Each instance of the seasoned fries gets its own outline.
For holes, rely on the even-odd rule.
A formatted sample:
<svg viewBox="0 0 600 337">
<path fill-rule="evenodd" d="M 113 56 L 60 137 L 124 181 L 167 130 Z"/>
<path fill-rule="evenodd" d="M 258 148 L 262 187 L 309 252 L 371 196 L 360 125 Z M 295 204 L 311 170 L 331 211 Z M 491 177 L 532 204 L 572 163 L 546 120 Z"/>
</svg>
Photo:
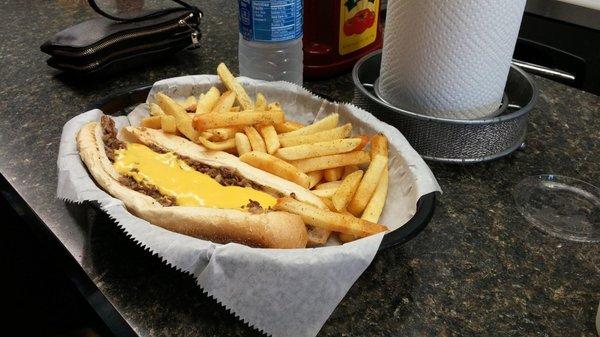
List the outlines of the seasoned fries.
<svg viewBox="0 0 600 337">
<path fill-rule="evenodd" d="M 371 140 L 371 155 L 372 159 L 375 155 L 381 155 L 387 157 L 388 155 L 388 143 L 387 139 L 384 135 L 378 134 L 374 136 L 373 136 Z"/>
<path fill-rule="evenodd" d="M 200 143 L 208 149 L 211 150 L 220 151 L 224 151 L 229 150 L 237 148 L 236 147 L 235 139 L 229 139 L 225 141 L 221 142 L 213 142 L 208 140 L 203 137 L 199 137 L 198 139 L 199 143 Z"/>
<path fill-rule="evenodd" d="M 388 169 L 386 168 L 374 192 L 361 217 L 362 219 L 373 222 L 378 222 L 386 201 L 388 188 L 388 175 L 389 177 Z"/>
<path fill-rule="evenodd" d="M 213 140 L 218 141 L 222 141 L 233 138 L 238 130 L 238 128 L 232 127 L 227 127 L 223 128 L 208 129 L 207 132 L 210 132 L 213 136 L 214 139 L 210 139 Z"/>
<path fill-rule="evenodd" d="M 309 186 L 309 177 L 305 174 L 299 171 L 292 165 L 278 158 L 263 152 L 251 151 L 240 156 L 240 160 L 250 165 L 295 183 L 306 188 Z"/>
<path fill-rule="evenodd" d="M 152 116 L 158 116 L 165 115 L 165 114 L 162 110 L 157 104 L 153 103 L 149 103 L 149 114 Z"/>
<path fill-rule="evenodd" d="M 359 169 L 358 165 L 348 165 L 344 167 L 344 171 L 342 177 L 343 178 L 347 177 L 350 174 L 358 170 L 360 170 Z"/>
<path fill-rule="evenodd" d="M 267 110 L 271 111 L 272 110 L 282 110 L 282 108 L 279 102 L 271 102 L 273 103 L 269 103 L 267 107 Z"/>
<path fill-rule="evenodd" d="M 316 157 L 329 155 L 349 152 L 357 148 L 362 142 L 362 138 L 349 138 L 347 139 L 337 139 L 329 141 L 315 143 L 309 144 L 305 144 L 282 148 L 277 151 L 276 156 L 286 160 L 295 160 Z"/>
<path fill-rule="evenodd" d="M 161 127 L 162 131 L 166 132 L 167 133 L 176 133 L 177 129 L 176 124 L 176 120 L 174 116 L 166 115 L 161 115 L 160 118 Z"/>
<path fill-rule="evenodd" d="M 259 92 L 256 96 L 256 100 L 255 102 L 254 109 L 258 111 L 262 111 L 267 109 L 267 102 L 266 98 L 263 94 Z"/>
<path fill-rule="evenodd" d="M 210 112 L 212 114 L 217 114 L 227 112 L 229 112 L 235 102 L 235 93 L 231 91 L 225 91 L 220 97 L 215 104 Z"/>
<path fill-rule="evenodd" d="M 284 116 L 282 111 L 250 111 L 232 112 L 228 111 L 226 112 L 197 115 L 194 119 L 194 126 L 196 130 L 201 131 L 216 128 L 234 126 L 247 126 L 257 124 L 270 124 L 283 122 Z"/>
<path fill-rule="evenodd" d="M 275 129 L 278 133 L 284 133 L 294 131 L 304 127 L 304 125 L 300 123 L 288 120 L 282 123 L 273 124 Z"/>
<path fill-rule="evenodd" d="M 213 108 L 219 99 L 221 94 L 217 88 L 213 86 L 202 96 L 199 99 L 196 106 L 196 114 L 202 114 L 211 112 Z"/>
<path fill-rule="evenodd" d="M 365 151 L 354 151 L 354 152 L 311 158 L 292 161 L 291 163 L 303 172 L 308 172 L 338 167 L 342 166 L 366 163 L 370 161 L 370 157 Z"/>
<path fill-rule="evenodd" d="M 340 180 L 343 174 L 343 167 L 334 167 L 336 168 L 331 168 L 323 170 L 324 174 L 324 177 L 325 181 L 331 182 Z"/>
<path fill-rule="evenodd" d="M 315 189 L 326 189 L 335 188 L 333 189 L 340 187 L 342 181 L 337 180 L 339 181 L 334 181 L 321 183 L 316 186 L 315 185 Z"/>
<path fill-rule="evenodd" d="M 220 63 L 217 68 L 217 72 L 221 80 L 225 85 L 228 89 L 235 93 L 237 99 L 244 110 L 254 110 L 254 105 L 244 89 L 237 80 L 232 74 L 224 63 Z"/>
<path fill-rule="evenodd" d="M 341 184 L 336 191 L 332 198 L 333 204 L 336 210 L 340 212 L 345 211 L 347 205 L 350 201 L 354 195 L 357 188 L 363 176 L 363 170 L 358 170 L 345 177 Z M 370 219 L 365 219 L 370 221 Z"/>
<path fill-rule="evenodd" d="M 253 151 L 264 152 L 266 152 L 266 146 L 264 141 L 258 132 L 254 127 L 244 127 L 244 131 L 249 140 L 250 143 Z"/>
<path fill-rule="evenodd" d="M 339 116 L 336 112 L 310 125 L 304 127 L 297 130 L 282 134 L 280 137 L 286 138 L 312 134 L 322 131 L 331 129 L 336 127 L 339 120 Z"/>
<path fill-rule="evenodd" d="M 141 126 L 150 128 L 155 129 L 161 129 L 161 116 L 150 116 L 152 117 L 147 117 L 142 119 L 140 124 Z"/>
<path fill-rule="evenodd" d="M 166 114 L 174 116 L 176 119 L 177 130 L 178 130 L 189 139 L 193 141 L 197 142 L 200 135 L 192 126 L 192 119 L 188 116 L 186 111 L 173 100 L 162 92 L 157 93 L 155 98 L 157 103 Z"/>
<path fill-rule="evenodd" d="M 273 209 L 289 212 L 300 215 L 306 224 L 332 231 L 350 234 L 363 237 L 381 232 L 388 231 L 387 227 L 361 219 L 350 216 L 352 215 L 338 213 L 318 208 L 306 203 L 301 202 L 289 197 L 284 197 L 279 199 Z"/>
<path fill-rule="evenodd" d="M 141 124 L 149 128 L 160 129 L 167 133 L 181 135 L 203 146 L 207 150 L 224 151 L 237 155 L 240 160 L 252 166 L 302 186 L 320 198 L 328 209 L 322 209 L 322 204 L 313 205 L 296 200 L 294 195 L 279 198 L 273 209 L 298 214 L 307 226 L 308 246 L 324 245 L 333 231 L 342 242 L 349 242 L 388 229 L 377 223 L 384 209 L 388 191 L 389 176 L 388 163 L 388 140 L 384 134 L 352 135 L 352 123 L 341 124 L 338 113 L 324 114 L 324 118 L 307 125 L 288 119 L 281 102 L 271 101 L 261 92 L 252 91 L 255 101 L 251 99 L 246 91 L 225 65 L 221 62 L 216 69 L 223 86 L 221 92 L 215 85 L 199 96 L 178 97 L 176 101 L 160 92 L 155 95 L 156 103 L 148 103 L 149 117 L 142 119 Z M 290 113 L 295 107 L 286 105 Z"/>
<path fill-rule="evenodd" d="M 279 136 L 282 147 L 298 146 L 297 145 L 317 143 L 336 139 L 340 139 L 348 137 L 352 129 L 351 124 L 347 123 L 345 125 L 328 130 L 323 131 L 314 133 L 309 135 L 291 136 L 283 137 L 283 135 Z"/>
<path fill-rule="evenodd" d="M 329 188 L 327 189 L 318 189 L 312 190 L 312 193 L 322 198 L 332 198 L 335 193 L 337 189 L 335 188 Z"/>
<path fill-rule="evenodd" d="M 320 198 L 321 200 L 327 207 L 330 211 L 334 211 L 335 212 L 336 210 L 331 199 L 329 198 Z"/>
<path fill-rule="evenodd" d="M 309 176 L 310 180 L 309 189 L 311 189 L 315 186 L 322 180 L 323 176 L 323 171 L 321 170 L 316 171 L 308 172 L 307 175 Z"/>
<path fill-rule="evenodd" d="M 348 211 L 356 216 L 360 216 L 372 196 L 383 173 L 387 166 L 388 158 L 381 155 L 376 155 L 371 162 L 360 183 L 353 198 L 348 205 Z"/>
<path fill-rule="evenodd" d="M 246 134 L 239 132 L 235 134 L 235 143 L 237 151 L 240 156 L 251 151 L 252 151 L 251 145 L 249 140 Z"/>
<path fill-rule="evenodd" d="M 267 153 L 273 154 L 280 148 L 280 144 L 278 136 L 276 131 L 273 125 L 267 125 L 263 126 L 258 126 L 258 130 L 262 137 L 265 143 Z"/>
<path fill-rule="evenodd" d="M 186 98 L 186 100 L 180 105 L 188 112 L 192 112 L 196 110 L 197 101 L 195 96 L 190 96 Z"/>
</svg>

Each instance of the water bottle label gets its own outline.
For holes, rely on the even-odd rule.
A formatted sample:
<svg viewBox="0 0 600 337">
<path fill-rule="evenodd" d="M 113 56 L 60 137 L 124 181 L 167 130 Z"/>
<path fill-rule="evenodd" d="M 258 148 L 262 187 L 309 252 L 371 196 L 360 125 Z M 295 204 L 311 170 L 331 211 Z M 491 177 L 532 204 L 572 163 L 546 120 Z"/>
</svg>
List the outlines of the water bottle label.
<svg viewBox="0 0 600 337">
<path fill-rule="evenodd" d="M 239 24 L 240 32 L 247 41 L 275 42 L 293 40 L 302 37 L 303 15 L 303 0 L 238 0 L 239 4 Z"/>
</svg>

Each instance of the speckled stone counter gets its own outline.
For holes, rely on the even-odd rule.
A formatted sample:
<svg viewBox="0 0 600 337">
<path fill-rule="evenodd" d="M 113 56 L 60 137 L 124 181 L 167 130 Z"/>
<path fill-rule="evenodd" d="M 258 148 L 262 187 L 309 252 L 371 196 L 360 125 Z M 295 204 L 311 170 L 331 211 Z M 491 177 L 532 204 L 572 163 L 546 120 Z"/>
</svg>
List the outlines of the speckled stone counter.
<svg viewBox="0 0 600 337">
<path fill-rule="evenodd" d="M 510 190 L 523 177 L 543 173 L 567 175 L 598 184 L 600 170 L 600 98 L 547 80 L 537 78 L 541 97 L 531 115 L 526 149 L 506 158 L 490 163 L 469 166 L 431 165 L 444 191 L 430 225 L 416 238 L 404 245 L 381 252 L 352 288 L 321 330 L 321 336 L 595 336 L 594 319 L 600 296 L 600 244 L 573 243 L 557 239 L 537 231 L 516 212 Z M 55 199 L 56 179 L 55 164 L 62 125 L 101 97 L 130 87 L 150 84 L 159 79 L 188 74 L 213 73 L 220 60 L 237 69 L 237 15 L 234 1 L 204 1 L 203 45 L 201 49 L 183 52 L 153 67 L 130 70 L 113 79 L 78 81 L 67 79 L 45 65 L 46 56 L 38 51 L 39 45 L 56 31 L 93 15 L 85 6 L 85 1 L 5 1 L 0 1 L 0 16 L 4 38 L 0 46 L 0 72 L 3 83 L 0 89 L 0 172 L 51 232 L 48 239 L 60 241 L 76 261 L 80 273 L 87 276 L 131 327 L 141 336 L 252 336 L 258 334 L 203 294 L 190 277 L 172 270 L 125 237 L 103 213 L 88 205 L 69 205 Z M 342 101 L 352 99 L 351 79 L 348 74 L 331 80 L 305 83 L 308 88 Z"/>
</svg>

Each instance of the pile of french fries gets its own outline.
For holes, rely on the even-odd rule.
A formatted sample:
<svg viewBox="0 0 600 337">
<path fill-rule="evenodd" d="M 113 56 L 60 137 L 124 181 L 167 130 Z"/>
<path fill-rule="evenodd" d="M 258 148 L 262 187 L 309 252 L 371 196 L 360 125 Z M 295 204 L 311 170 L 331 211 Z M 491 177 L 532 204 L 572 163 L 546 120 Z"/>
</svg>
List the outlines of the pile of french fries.
<svg viewBox="0 0 600 337">
<path fill-rule="evenodd" d="M 163 93 L 156 93 L 155 102 L 149 104 L 150 116 L 142 120 L 141 125 L 186 137 L 210 150 L 226 151 L 238 155 L 241 161 L 309 189 L 322 199 L 328 210 L 287 197 L 280 198 L 274 208 L 300 215 L 306 224 L 314 228 L 313 235 L 318 237 L 319 243 L 325 243 L 331 232 L 337 233 L 340 240 L 346 242 L 387 230 L 385 226 L 377 224 L 386 200 L 388 185 L 388 139 L 380 133 L 369 138 L 365 135 L 351 136 L 352 126 L 349 122 L 339 126 L 339 116 L 336 112 L 308 126 L 287 119 L 280 102 L 269 103 L 263 93 L 258 93 L 253 101 L 226 66 L 222 62 L 217 68 L 218 75 L 227 90 L 222 92 L 214 86 L 197 98 L 193 95 L 179 103 Z M 364 151 L 370 140 L 370 152 Z"/>
</svg>

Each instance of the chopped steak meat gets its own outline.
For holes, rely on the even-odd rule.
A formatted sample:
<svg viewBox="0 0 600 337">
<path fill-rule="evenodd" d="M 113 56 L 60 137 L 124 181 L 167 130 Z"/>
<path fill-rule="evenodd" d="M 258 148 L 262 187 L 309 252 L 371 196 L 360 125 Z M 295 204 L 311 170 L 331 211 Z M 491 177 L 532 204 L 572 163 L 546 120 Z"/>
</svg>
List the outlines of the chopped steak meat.
<svg viewBox="0 0 600 337">
<path fill-rule="evenodd" d="M 184 156 L 177 156 L 197 171 L 208 175 L 219 183 L 224 186 L 232 186 L 249 187 L 261 191 L 265 191 L 265 187 L 241 176 L 234 168 L 226 167 L 212 167 Z M 101 123 L 103 133 L 102 137 L 105 147 L 105 151 L 111 162 L 114 162 L 115 156 L 115 151 L 126 147 L 126 143 L 117 139 L 117 132 L 113 119 L 107 116 L 102 116 Z M 148 184 L 139 183 L 131 177 L 126 176 L 122 176 L 120 180 L 121 184 L 138 192 L 148 195 L 156 200 L 164 206 L 172 206 L 176 204 L 176 198 L 162 195 L 157 188 Z M 248 211 L 252 213 L 262 213 L 265 211 L 258 202 L 250 200 L 247 206 Z M 152 144 L 147 144 L 149 148 L 158 153 L 164 153 L 169 152 L 156 145 Z"/>
<path fill-rule="evenodd" d="M 219 183 L 224 186 L 231 186 L 250 187 L 257 190 L 264 190 L 264 187 L 254 182 L 239 175 L 235 169 L 228 167 L 212 167 L 207 165 L 183 156 L 178 156 L 191 167 L 200 172 L 208 175 Z"/>
<path fill-rule="evenodd" d="M 125 147 L 125 143 L 117 139 L 117 131 L 113 119 L 107 116 L 101 116 L 102 135 L 102 139 L 105 146 L 105 151 L 110 161 L 114 163 L 115 151 Z"/>
<path fill-rule="evenodd" d="M 135 179 L 131 177 L 123 176 L 118 180 L 121 184 L 135 191 L 142 193 L 151 197 L 158 201 L 161 205 L 166 206 L 171 206 L 175 205 L 176 201 L 175 197 L 166 196 L 161 194 L 159 190 L 155 187 L 150 185 L 138 183 Z"/>
<path fill-rule="evenodd" d="M 265 212 L 265 211 L 262 207 L 258 201 L 256 201 L 249 199 L 249 201 L 247 205 L 245 207 L 250 213 L 255 214 L 260 214 Z"/>
</svg>

